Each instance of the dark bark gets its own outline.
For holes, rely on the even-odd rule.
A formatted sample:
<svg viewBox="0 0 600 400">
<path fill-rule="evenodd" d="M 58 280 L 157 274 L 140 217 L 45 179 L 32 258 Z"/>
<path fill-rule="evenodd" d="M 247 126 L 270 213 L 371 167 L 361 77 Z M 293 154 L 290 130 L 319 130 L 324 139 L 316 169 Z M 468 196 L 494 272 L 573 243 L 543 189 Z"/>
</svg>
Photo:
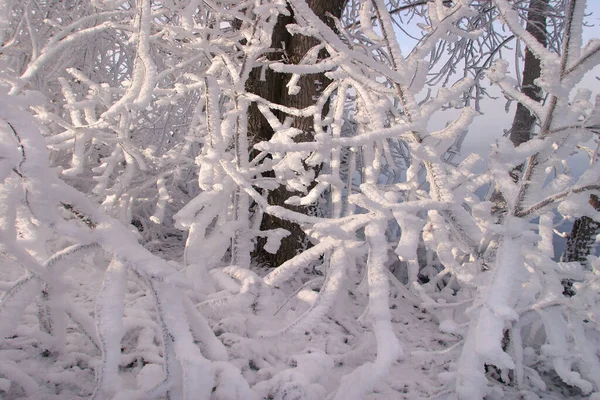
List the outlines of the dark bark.
<svg viewBox="0 0 600 400">
<path fill-rule="evenodd" d="M 315 99 L 328 83 L 328 79 L 322 74 L 312 74 L 303 76 L 298 83 L 301 89 L 297 95 L 289 95 L 286 85 L 291 75 L 276 72 L 268 69 L 264 74 L 265 80 L 260 80 L 262 70 L 258 68 L 252 71 L 247 87 L 248 91 L 256 94 L 272 102 L 296 108 L 304 108 L 315 103 Z M 311 37 L 298 34 L 292 36 L 286 29 L 286 25 L 293 22 L 293 13 L 289 16 L 280 16 L 273 33 L 272 46 L 273 50 L 267 57 L 271 60 L 279 60 L 293 64 L 297 64 L 311 48 L 318 44 L 317 40 Z M 281 228 L 290 231 L 290 235 L 282 240 L 279 251 L 273 255 L 263 250 L 261 240 L 254 256 L 259 262 L 275 267 L 296 255 L 298 251 L 307 245 L 305 236 L 299 225 L 268 215 L 264 215 L 261 225 L 262 230 Z M 330 27 L 334 28 L 334 22 L 329 15 L 340 18 L 346 0 L 307 0 L 308 4 L 315 14 Z M 249 109 L 249 132 L 252 143 L 269 140 L 273 136 L 273 131 L 254 103 Z M 284 201 L 294 194 L 287 191 L 283 185 L 269 193 L 268 200 L 271 205 L 277 205 L 307 213 L 307 208 L 285 206 Z M 295 118 L 293 126 L 304 132 L 296 137 L 297 141 L 311 141 L 313 136 L 312 118 Z M 285 116 L 276 113 L 281 119 Z"/>
<path fill-rule="evenodd" d="M 549 0 L 530 0 L 529 7 L 527 13 L 527 23 L 526 30 L 537 39 L 537 41 L 545 47 L 547 46 L 547 24 L 546 17 L 548 8 Z M 511 126 L 509 138 L 515 147 L 530 140 L 536 123 L 536 117 L 524 106 L 518 102 L 514 118 Z M 530 98 L 538 102 L 542 101 L 542 90 L 535 84 L 535 80 L 541 76 L 541 63 L 530 50 L 526 47 L 522 81 L 521 92 Z M 502 195 L 499 191 L 495 191 L 492 196 L 491 200 L 494 204 L 495 213 L 500 214 L 506 212 L 506 204 Z M 514 168 L 511 174 L 513 180 L 517 183 L 523 169 L 522 164 Z"/>
<path fill-rule="evenodd" d="M 587 259 L 594 247 L 595 243 L 595 238 L 600 229 L 600 223 L 587 216 L 583 216 L 576 220 L 568 237 L 565 250 L 561 257 L 561 261 L 566 262 L 580 262 L 585 268 L 589 268 Z M 589 202 L 597 211 L 600 211 L 600 199 L 596 196 L 591 194 Z"/>
<path fill-rule="evenodd" d="M 536 58 L 529 48 L 526 48 L 521 92 L 530 98 L 538 102 L 542 101 L 542 90 L 535 84 L 535 80 L 541 76 L 541 65 L 540 60 Z M 536 38 L 539 43 L 546 47 L 547 41 L 546 14 L 549 0 L 531 0 L 528 11 L 527 18 L 527 25 L 526 30 Z M 510 139 L 515 147 L 529 140 L 531 137 L 535 124 L 536 117 L 525 107 L 519 102 L 511 128 Z"/>
</svg>

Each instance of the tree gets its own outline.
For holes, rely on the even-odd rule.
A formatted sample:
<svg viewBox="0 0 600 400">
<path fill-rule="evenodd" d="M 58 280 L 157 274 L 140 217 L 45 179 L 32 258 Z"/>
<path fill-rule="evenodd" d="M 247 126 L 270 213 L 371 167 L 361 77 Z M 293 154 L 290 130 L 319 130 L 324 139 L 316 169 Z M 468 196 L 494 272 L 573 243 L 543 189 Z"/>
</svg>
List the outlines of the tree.
<svg viewBox="0 0 600 400">
<path fill-rule="evenodd" d="M 523 382 L 523 367 L 521 333 L 523 325 L 518 314 L 511 308 L 519 303 L 511 295 L 510 283 L 519 272 L 518 267 L 523 264 L 521 252 L 511 246 L 523 236 L 510 229 L 523 226 L 513 217 L 522 218 L 560 197 L 555 195 L 536 203 L 532 190 L 543 187 L 541 167 L 548 162 L 556 162 L 553 156 L 560 154 L 560 145 L 553 149 L 536 149 L 529 157 L 517 191 L 509 189 L 510 183 L 506 181 L 505 191 L 511 190 L 514 198 L 507 200 L 509 211 L 509 220 L 504 222 L 506 229 L 501 240 L 490 294 L 494 292 L 495 285 L 497 297 L 492 294 L 486 299 L 476 322 L 471 324 L 466 346 L 461 357 L 464 370 L 473 372 L 477 370 L 477 365 L 485 359 L 502 369 L 514 369 L 518 386 Z M 570 1 L 567 6 L 565 18 L 565 37 L 560 57 L 544 49 L 536 39 L 517 24 L 516 15 L 507 2 L 496 2 L 511 30 L 523 39 L 541 62 L 541 70 L 545 73 L 542 81 L 550 96 L 543 108 L 539 108 L 529 97 L 514 90 L 511 81 L 500 77 L 506 73 L 506 64 L 501 64 L 489 77 L 504 89 L 505 93 L 518 100 L 536 114 L 540 124 L 539 140 L 545 147 L 564 140 L 577 140 L 573 134 L 563 138 L 551 138 L 552 134 L 564 132 L 563 124 L 578 121 L 582 113 L 576 108 L 577 99 L 572 109 L 565 103 L 559 106 L 561 101 L 558 88 L 562 85 L 571 85 L 582 77 L 581 73 L 587 69 L 586 62 L 598 53 L 597 44 L 590 43 L 584 50 L 580 50 L 582 20 L 585 3 L 580 1 Z M 565 382 L 578 387 L 584 392 L 591 392 L 597 378 L 596 357 L 586 359 L 590 373 L 587 379 L 581 379 L 581 375 L 570 373 L 571 361 L 562 353 L 555 361 L 556 372 Z M 548 343 L 566 349 L 567 333 L 559 326 L 566 321 L 562 310 L 540 311 Z M 465 375 L 459 377 L 457 390 L 460 398 L 482 397 L 486 389 L 473 383 L 473 378 Z M 501 346 L 505 321 L 516 320 L 510 333 L 511 343 L 515 364 Z M 585 329 L 580 322 L 566 316 L 569 323 L 579 324 L 574 335 L 582 346 L 590 345 L 584 338 Z M 540 242 L 539 250 L 547 256 L 552 256 L 551 235 Z M 547 229 L 552 226 L 552 219 L 540 218 L 539 235 L 548 235 Z M 477 341 L 478 335 L 495 335 L 494 345 L 482 338 Z M 574 193 L 593 189 L 594 185 L 569 190 Z M 590 93 L 580 92 L 581 100 Z M 586 126 L 593 111 L 581 126 Z M 588 129 L 584 138 L 589 138 L 591 133 Z M 473 340 L 473 347 L 469 346 L 469 339 Z"/>
<path fill-rule="evenodd" d="M 567 238 L 565 250 L 562 255 L 561 260 L 567 262 L 579 262 L 588 267 L 588 262 L 587 257 L 591 254 L 596 242 L 596 236 L 600 227 L 599 223 L 589 216 L 582 216 L 575 221 L 572 229 Z M 597 212 L 600 208 L 597 196 L 591 194 L 589 203 Z"/>
<path fill-rule="evenodd" d="M 536 40 L 542 46 L 547 47 L 547 30 L 546 17 L 549 0 L 534 0 L 529 2 L 527 17 L 527 24 L 526 29 Z M 535 81 L 541 77 L 541 62 L 528 47 L 526 47 L 522 82 L 522 92 L 530 98 L 538 102 L 542 102 L 542 93 L 540 88 L 536 85 Z M 517 146 L 528 141 L 532 135 L 535 123 L 535 116 L 522 103 L 518 103 L 510 133 L 510 138 L 514 145 Z"/>
<path fill-rule="evenodd" d="M 462 399 L 482 399 L 490 393 L 504 398 L 546 396 L 557 390 L 585 396 L 600 392 L 595 261 L 586 269 L 554 262 L 552 216 L 596 216 L 586 200 L 599 193 L 597 162 L 579 178 L 562 168 L 562 161 L 592 138 L 600 105 L 587 91 L 576 92 L 576 85 L 600 60 L 600 41 L 581 44 L 585 0 L 569 0 L 564 11 L 564 40 L 562 49 L 541 45 L 518 12 L 524 3 L 505 0 L 399 3 L 380 0 L 352 1 L 328 18 L 318 2 L 293 1 L 82 2 L 34 3 L 12 7 L 3 25 L 0 172 L 0 242 L 6 268 L 0 271 L 0 390 L 5 398 L 90 396 L 95 399 L 397 398 L 404 390 L 417 399 L 446 394 Z M 491 83 L 534 115 L 540 127 L 536 137 L 516 146 L 506 137 L 491 145 L 488 165 L 477 168 L 478 154 L 452 164 L 447 157 L 479 114 L 477 101 L 486 93 L 482 70 Z M 495 28 L 501 23 L 540 61 L 542 75 L 535 82 L 549 96 L 541 103 L 522 92 L 504 60 L 494 61 L 504 39 Z M 293 255 L 289 246 L 266 271 L 252 263 L 256 242 L 271 255 L 298 228 L 313 245 Z M 393 26 L 407 13 L 418 20 L 421 36 L 409 52 Z M 506 201 L 506 216 L 498 222 L 482 190 L 495 186 Z M 434 132 L 427 124 L 454 108 L 446 127 Z M 561 280 L 576 279 L 576 296 L 563 297 Z M 401 262 L 406 268 L 406 282 L 397 281 L 389 268 Z M 326 198 L 328 206 L 317 216 L 306 210 Z M 491 235 L 499 238 L 497 251 L 483 246 Z M 515 182 L 510 173 L 523 164 L 523 177 Z M 281 37 L 286 41 L 287 60 L 278 50 Z M 263 222 L 263 215 L 285 223 L 275 226 Z M 419 245 L 427 252 L 419 266 Z M 450 49 L 450 64 L 439 56 Z M 482 57 L 472 57 L 481 42 Z M 413 375 L 399 373 L 409 365 Z M 311 85 L 317 76 L 322 88 Z"/>
<path fill-rule="evenodd" d="M 254 69 L 248 82 L 248 90 L 271 102 L 299 109 L 313 106 L 315 99 L 331 81 L 322 73 L 302 75 L 294 84 L 287 84 L 291 75 L 275 71 L 262 64 Z M 272 53 L 266 58 L 270 61 L 279 61 L 295 65 L 308 62 L 312 59 L 326 57 L 317 40 L 298 32 L 293 35 L 285 27 L 294 21 L 294 12 L 291 8 L 289 15 L 280 15 L 272 34 Z M 259 245 L 257 255 L 261 262 L 273 266 L 277 266 L 290 259 L 301 249 L 307 245 L 302 229 L 296 224 L 265 213 L 260 228 L 264 230 L 277 229 L 284 229 L 290 232 L 282 241 L 277 253 L 273 255 L 265 251 Z M 341 18 L 345 0 L 334 0 L 326 2 L 312 0 L 307 3 L 316 16 L 333 29 L 335 19 Z M 249 114 L 249 128 L 253 143 L 270 140 L 273 135 L 273 129 L 255 104 L 251 104 Z M 268 197 L 269 204 L 284 206 L 286 200 L 297 190 L 306 190 L 302 187 L 286 188 L 287 176 L 279 177 L 283 185 L 277 189 L 270 191 Z M 306 117 L 293 117 L 292 126 L 302 132 L 295 140 L 304 141 L 313 140 L 314 132 L 311 119 Z M 313 166 L 316 176 L 319 166 Z M 300 211 L 303 209 L 291 206 L 293 210 Z"/>
<path fill-rule="evenodd" d="M 567 238 L 565 250 L 561 256 L 561 260 L 567 262 L 579 262 L 587 266 L 587 258 L 591 253 L 595 244 L 595 236 L 598 232 L 599 224 L 588 216 L 582 216 L 575 221 L 572 229 Z M 546 17 L 549 1 L 530 1 L 527 19 L 527 30 L 542 45 L 546 47 L 548 33 L 546 27 Z M 528 48 L 526 48 L 522 84 L 522 92 L 539 103 L 542 99 L 542 92 L 535 82 L 541 75 L 541 63 Z M 511 141 L 517 146 L 529 140 L 535 124 L 535 117 L 523 104 L 518 103 L 510 134 Z M 597 211 L 599 207 L 596 195 L 591 195 L 589 202 Z"/>
</svg>

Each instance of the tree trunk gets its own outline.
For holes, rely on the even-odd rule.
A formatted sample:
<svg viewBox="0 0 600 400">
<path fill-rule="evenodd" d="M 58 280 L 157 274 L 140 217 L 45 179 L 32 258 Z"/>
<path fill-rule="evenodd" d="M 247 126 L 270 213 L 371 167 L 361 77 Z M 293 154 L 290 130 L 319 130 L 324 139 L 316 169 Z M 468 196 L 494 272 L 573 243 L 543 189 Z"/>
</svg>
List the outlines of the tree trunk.
<svg viewBox="0 0 600 400">
<path fill-rule="evenodd" d="M 547 46 L 547 25 L 546 18 L 549 0 L 530 0 L 527 16 L 527 23 L 526 30 L 537 39 L 537 41 L 545 47 Z M 521 90 L 521 92 L 537 102 L 541 102 L 542 98 L 542 90 L 535 84 L 535 80 L 541 76 L 541 63 L 530 50 L 526 47 Z M 524 106 L 518 102 L 514 118 L 511 126 L 509 138 L 515 147 L 531 139 L 536 120 L 535 116 Z M 499 191 L 495 191 L 492 196 L 491 201 L 493 202 L 496 213 L 500 215 L 506 211 L 506 204 L 502 195 Z M 514 168 L 511 174 L 514 181 L 517 182 L 523 169 L 522 164 Z"/>
<path fill-rule="evenodd" d="M 301 91 L 294 95 L 289 94 L 286 85 L 291 75 L 277 72 L 268 69 L 264 71 L 258 68 L 252 72 L 246 89 L 274 103 L 296 108 L 304 108 L 314 104 L 316 98 L 330 81 L 323 74 L 303 75 L 298 82 Z M 291 234 L 283 239 L 279 251 L 275 254 L 271 254 L 263 250 L 261 241 L 254 255 L 258 262 L 274 267 L 280 265 L 294 256 L 298 251 L 307 245 L 305 236 L 299 225 L 268 215 L 264 215 L 261 225 L 262 230 L 281 228 L 288 230 Z M 289 16 L 281 15 L 274 29 L 272 44 L 274 51 L 267 56 L 270 60 L 282 60 L 296 65 L 312 47 L 318 44 L 317 39 L 299 34 L 292 35 L 286 30 L 286 25 L 293 22 L 293 14 Z M 340 18 L 346 0 L 307 0 L 308 5 L 319 18 L 333 28 L 334 22 L 330 15 Z M 249 133 L 253 143 L 269 140 L 273 136 L 273 131 L 258 109 L 257 104 L 252 104 L 249 113 Z M 284 201 L 292 195 L 283 185 L 270 192 L 268 198 L 269 204 L 282 206 L 306 213 L 306 207 L 293 207 L 285 205 Z M 313 136 L 312 118 L 295 118 L 292 126 L 304 132 L 295 138 L 299 142 L 312 140 Z M 274 112 L 283 120 L 281 113 Z M 262 73 L 264 78 L 260 80 Z"/>
<path fill-rule="evenodd" d="M 528 11 L 527 18 L 527 25 L 526 30 L 536 38 L 539 43 L 546 47 L 547 41 L 546 15 L 549 0 L 531 0 Z M 528 47 L 526 49 L 521 92 L 539 103 L 542 99 L 542 93 L 540 88 L 536 85 L 534 81 L 541 76 L 541 63 L 533 54 Z M 520 103 L 518 103 L 510 134 L 510 139 L 516 147 L 530 139 L 535 125 L 535 116 L 529 112 L 527 108 Z"/>
<path fill-rule="evenodd" d="M 576 220 L 567 239 L 566 247 L 561 257 L 562 262 L 580 262 L 585 268 L 589 268 L 587 259 L 594 247 L 595 237 L 600 230 L 600 224 L 589 217 L 584 216 Z M 546 16 L 549 0 L 531 0 L 528 11 L 527 20 L 527 31 L 533 35 L 541 45 L 547 46 Z M 531 138 L 535 123 L 535 117 L 520 102 L 517 107 L 510 134 L 510 138 L 515 147 L 527 141 Z M 529 97 L 539 102 L 543 99 L 540 88 L 534 82 L 541 74 L 541 65 L 539 60 L 526 48 L 522 87 L 521 91 Z M 600 211 L 600 200 L 593 194 L 588 201 L 595 209 Z M 522 169 L 522 165 L 515 170 L 515 180 L 519 176 Z M 566 286 L 565 287 L 566 292 L 575 294 Z M 568 279 L 563 285 L 569 285 Z"/>
<path fill-rule="evenodd" d="M 580 262 L 586 269 L 590 269 L 587 259 L 594 247 L 596 236 L 599 232 L 600 228 L 600 223 L 587 216 L 583 216 L 576 220 L 570 233 L 567 238 L 566 247 L 561 257 L 561 261 L 566 262 Z M 600 199 L 595 195 L 591 195 L 589 202 L 597 211 L 600 211 Z"/>
</svg>

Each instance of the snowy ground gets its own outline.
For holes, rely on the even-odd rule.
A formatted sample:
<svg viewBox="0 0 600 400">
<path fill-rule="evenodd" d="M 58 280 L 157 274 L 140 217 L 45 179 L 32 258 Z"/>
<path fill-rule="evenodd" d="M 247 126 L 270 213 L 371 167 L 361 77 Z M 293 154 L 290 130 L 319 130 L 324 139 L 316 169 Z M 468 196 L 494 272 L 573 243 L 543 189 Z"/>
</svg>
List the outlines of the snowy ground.
<svg viewBox="0 0 600 400">
<path fill-rule="evenodd" d="M 352 306 L 356 313 L 353 320 L 328 315 L 309 332 L 272 339 L 252 338 L 260 328 L 259 316 L 254 321 L 243 314 L 212 318 L 213 328 L 228 348 L 230 361 L 240 368 L 248 381 L 261 387 L 259 382 L 267 380 L 277 372 L 291 367 L 302 368 L 303 358 L 292 354 L 314 354 L 323 357 L 324 368 L 318 377 L 309 377 L 320 383 L 320 387 L 315 386 L 315 396 L 324 389 L 329 392 L 335 388 L 340 378 L 374 356 L 374 337 L 356 320 L 365 309 Z M 61 353 L 50 351 L 42 344 L 49 338 L 43 338 L 37 327 L 37 304 L 30 304 L 15 335 L 0 346 L 0 359 L 5 366 L 0 368 L 2 376 L 13 365 L 35 380 L 21 377 L 26 390 L 14 384 L 3 395 L 3 399 L 71 399 L 88 398 L 92 393 L 94 385 L 94 367 L 99 358 L 99 351 L 73 324 L 69 325 L 65 351 Z M 457 337 L 439 332 L 430 315 L 419 310 L 414 299 L 408 299 L 401 294 L 395 293 L 391 303 L 394 327 L 404 346 L 405 357 L 394 366 L 393 371 L 369 398 L 376 399 L 412 399 L 425 398 L 440 392 L 440 383 L 436 376 L 445 370 L 449 361 L 439 357 L 428 360 L 410 354 L 416 351 L 442 350 L 457 341 Z M 130 281 L 124 320 L 126 331 L 122 344 L 121 367 L 120 373 L 125 387 L 136 388 L 136 374 L 152 372 L 151 366 L 163 362 L 154 332 L 156 323 L 152 314 L 152 303 L 144 289 Z M 67 301 L 92 315 L 94 308 L 94 302 L 103 278 L 103 271 L 89 265 L 95 260 L 89 256 L 83 263 L 69 270 L 70 293 L 77 293 Z M 2 281 L 14 281 L 24 272 L 17 266 L 4 259 L 6 263 L 0 271 Z M 363 297 L 348 293 L 346 300 L 356 302 Z M 280 312 L 285 312 L 287 307 L 299 307 L 291 302 Z"/>
<path fill-rule="evenodd" d="M 366 299 L 359 284 L 340 298 L 332 311 L 308 331 L 288 334 L 272 338 L 261 338 L 256 334 L 266 328 L 277 329 L 261 312 L 259 303 L 254 314 L 224 310 L 207 312 L 213 329 L 227 349 L 230 363 L 238 368 L 260 399 L 324 399 L 338 387 L 340 379 L 364 363 L 375 359 L 375 338 L 363 321 Z M 90 398 L 95 385 L 94 370 L 100 358 L 100 350 L 71 322 L 67 329 L 67 341 L 64 351 L 49 350 L 51 339 L 38 330 L 38 306 L 31 303 L 22 317 L 15 335 L 0 345 L 0 375 L 20 384 L 10 384 L 0 377 L 1 399 L 62 400 Z M 452 393 L 444 387 L 444 379 L 459 353 L 455 351 L 460 340 L 459 336 L 441 332 L 434 316 L 419 307 L 419 301 L 396 280 L 390 301 L 393 327 L 403 346 L 404 356 L 393 364 L 391 371 L 365 399 L 452 399 Z M 119 373 L 123 387 L 133 390 L 151 386 L 162 378 L 162 357 L 159 331 L 153 311 L 153 302 L 145 289 L 130 279 L 126 301 L 120 368 Z M 69 294 L 67 301 L 71 307 L 92 315 L 96 296 L 102 283 L 103 270 L 92 265 L 106 263 L 101 257 L 89 255 L 68 270 Z M 4 259 L 0 274 L 0 281 L 9 282 L 17 279 L 24 272 L 8 259 Z M 276 315 L 293 318 L 308 307 L 294 297 Z M 552 398 L 578 398 L 564 388 Z M 489 395 L 490 400 L 507 398 L 507 387 L 503 384 L 504 392 Z M 215 399 L 232 398 L 222 391 L 213 393 Z M 228 379 L 223 369 L 216 379 Z M 219 369 L 224 363 L 214 362 L 215 369 Z M 547 383 L 552 390 L 552 381 L 548 378 Z M 515 389 L 513 398 L 520 398 Z M 239 389 L 236 396 L 243 398 Z M 311 297 L 307 291 L 303 297 Z"/>
</svg>

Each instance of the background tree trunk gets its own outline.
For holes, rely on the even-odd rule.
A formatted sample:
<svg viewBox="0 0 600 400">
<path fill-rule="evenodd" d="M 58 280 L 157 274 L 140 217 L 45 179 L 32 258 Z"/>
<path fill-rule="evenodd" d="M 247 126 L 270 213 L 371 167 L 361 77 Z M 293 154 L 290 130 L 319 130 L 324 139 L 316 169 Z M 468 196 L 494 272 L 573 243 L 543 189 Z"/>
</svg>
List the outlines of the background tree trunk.
<svg viewBox="0 0 600 400">
<path fill-rule="evenodd" d="M 536 38 L 539 43 L 546 47 L 547 45 L 547 28 L 546 17 L 549 0 L 531 0 L 529 6 L 527 16 L 527 25 L 526 30 Z M 540 61 L 533 54 L 528 47 L 526 48 L 521 91 L 530 98 L 538 102 L 542 101 L 542 90 L 535 84 L 535 80 L 541 76 L 541 66 Z M 531 138 L 536 119 L 534 115 L 530 113 L 528 109 L 519 102 L 517 107 L 511 128 L 510 139 L 515 147 L 527 141 Z"/>
<path fill-rule="evenodd" d="M 587 258 L 591 253 L 594 248 L 596 236 L 600 229 L 600 223 L 586 216 L 577 219 L 574 224 L 570 233 L 567 239 L 566 247 L 561 257 L 561 261 L 566 262 L 579 262 L 587 269 L 589 266 Z M 595 195 L 591 195 L 589 202 L 596 210 L 600 211 L 600 199 Z"/>
<path fill-rule="evenodd" d="M 561 257 L 562 262 L 580 262 L 584 268 L 588 268 L 587 258 L 594 249 L 595 237 L 600 230 L 600 223 L 589 217 L 584 216 L 576 220 L 568 237 L 565 249 Z M 542 45 L 547 46 L 547 36 L 546 17 L 548 9 L 549 0 L 531 0 L 528 11 L 527 20 L 527 31 L 533 35 Z M 535 84 L 535 80 L 541 76 L 541 63 L 527 47 L 525 54 L 525 61 L 524 65 L 522 87 L 521 91 L 529 97 L 539 102 L 542 100 L 542 93 L 539 87 Z M 511 128 L 510 137 L 515 147 L 527 141 L 531 138 L 535 123 L 535 117 L 519 102 Z M 600 200 L 593 194 L 589 201 L 594 208 L 600 211 Z M 519 175 L 523 166 L 519 166 L 515 172 L 515 176 Z M 562 284 L 569 285 L 569 281 Z"/>
<path fill-rule="evenodd" d="M 324 74 L 303 75 L 298 82 L 300 89 L 299 93 L 294 95 L 289 94 L 286 85 L 292 75 L 276 72 L 269 69 L 263 71 L 258 67 L 252 71 L 247 87 L 248 91 L 256 94 L 274 103 L 296 108 L 304 108 L 314 104 L 316 98 L 329 82 Z M 275 267 L 296 255 L 299 250 L 307 246 L 306 237 L 298 225 L 269 215 L 264 215 L 261 225 L 262 230 L 281 228 L 290 231 L 290 235 L 283 239 L 279 251 L 275 254 L 271 254 L 263 250 L 261 242 L 253 255 L 258 262 Z M 287 30 L 286 25 L 293 22 L 293 14 L 289 16 L 281 15 L 274 29 L 272 44 L 274 51 L 267 56 L 271 60 L 279 60 L 293 64 L 297 64 L 318 41 L 314 38 L 298 34 L 292 36 Z M 329 15 L 340 18 L 346 0 L 307 0 L 308 4 L 315 14 L 330 27 L 334 28 L 334 21 Z M 249 133 L 253 143 L 269 140 L 273 136 L 273 131 L 258 109 L 257 104 L 252 104 L 249 113 Z M 269 193 L 268 200 L 271 205 L 284 206 L 298 211 L 307 212 L 306 207 L 294 207 L 285 205 L 284 201 L 292 195 L 283 185 Z M 313 136 L 312 118 L 296 118 L 292 125 L 304 132 L 295 138 L 299 142 L 312 140 Z M 313 213 L 319 211 L 314 208 Z"/>
<path fill-rule="evenodd" d="M 547 16 L 549 0 L 531 0 L 527 12 L 527 23 L 526 30 L 537 39 L 537 41 L 545 47 L 547 47 Z M 542 90 L 535 84 L 535 80 L 541 76 L 541 64 L 528 47 L 525 50 L 525 58 L 522 77 L 521 92 L 537 102 L 542 102 Z M 524 106 L 518 102 L 514 118 L 511 126 L 509 138 L 515 147 L 530 140 L 532 136 L 536 121 L 536 117 Z M 499 215 L 505 212 L 506 208 L 505 200 L 499 192 L 495 191 L 492 196 L 491 200 L 495 205 L 496 213 Z M 515 167 L 511 174 L 515 182 L 518 181 L 524 166 L 522 165 Z"/>
</svg>

